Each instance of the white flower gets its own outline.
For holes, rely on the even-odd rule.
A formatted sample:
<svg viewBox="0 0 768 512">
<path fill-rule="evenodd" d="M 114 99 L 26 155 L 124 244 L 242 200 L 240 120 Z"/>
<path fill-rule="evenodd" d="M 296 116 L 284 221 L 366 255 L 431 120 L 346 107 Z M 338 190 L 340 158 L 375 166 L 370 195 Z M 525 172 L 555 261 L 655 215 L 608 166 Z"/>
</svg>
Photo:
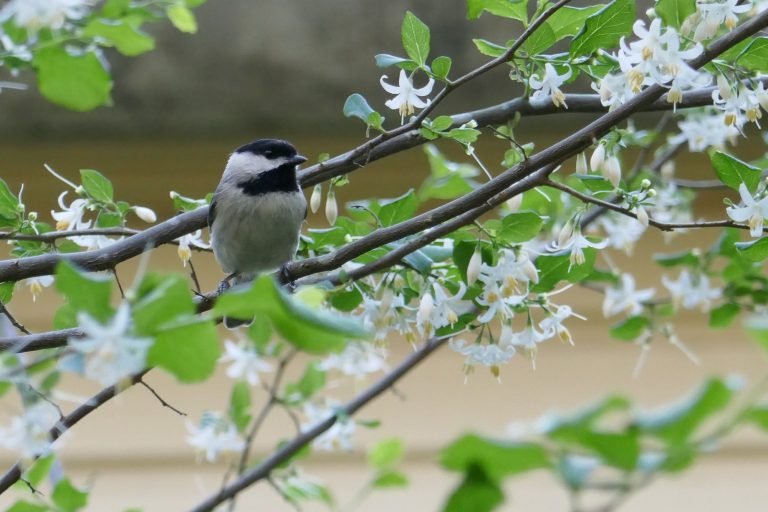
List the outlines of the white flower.
<svg viewBox="0 0 768 512">
<path fill-rule="evenodd" d="M 387 354 L 386 349 L 368 342 L 350 342 L 345 347 L 343 351 L 337 354 L 331 354 L 319 362 L 318 368 L 325 371 L 332 370 L 337 370 L 345 375 L 360 378 L 372 373 L 385 370 L 388 368 L 386 360 Z"/>
<path fill-rule="evenodd" d="M 711 305 L 711 301 L 720 298 L 721 294 L 721 290 L 710 286 L 710 282 L 708 277 L 702 273 L 691 274 L 686 268 L 680 274 L 676 281 L 670 279 L 666 276 L 662 276 L 662 282 L 672 295 L 677 306 L 681 305 L 687 309 L 693 309 L 700 305 L 703 312 L 709 311 Z"/>
<path fill-rule="evenodd" d="M 60 419 L 60 415 L 57 409 L 49 402 L 43 400 L 39 400 L 27 407 L 22 416 L 13 418 L 9 427 L 0 427 L 0 445 L 9 450 L 19 452 L 22 459 L 27 461 L 50 453 L 52 446 L 49 432 Z"/>
<path fill-rule="evenodd" d="M 67 20 L 80 19 L 86 15 L 90 6 L 95 3 L 95 0 L 11 0 L 0 11 L 0 22 L 12 17 L 16 25 L 36 32 L 44 27 L 56 30 L 62 28 Z"/>
<path fill-rule="evenodd" d="M 476 249 L 473 253 L 469 261 L 466 274 L 467 276 L 467 282 L 470 286 L 474 284 L 477 280 L 479 276 L 482 265 L 482 255 L 480 250 Z"/>
<path fill-rule="evenodd" d="M 198 230 L 194 232 L 184 235 L 176 240 L 179 244 L 177 252 L 179 257 L 182 261 L 185 267 L 191 258 L 192 254 L 190 246 L 194 246 L 199 248 L 206 249 L 210 248 L 210 243 L 204 242 L 202 239 L 202 230 Z"/>
<path fill-rule="evenodd" d="M 590 158 L 590 167 L 594 173 L 602 170 L 605 164 L 606 158 L 606 152 L 605 145 L 598 143 Z"/>
<path fill-rule="evenodd" d="M 466 291 L 466 287 L 463 282 L 460 282 L 458 291 L 454 295 L 449 296 L 441 285 L 435 283 L 433 287 L 435 294 L 435 306 L 432 312 L 431 321 L 433 328 L 438 329 L 447 326 L 453 326 L 458 320 L 459 315 L 466 313 L 473 308 L 471 301 L 463 300 L 462 299 Z"/>
<path fill-rule="evenodd" d="M 549 96 L 556 107 L 564 106 L 567 109 L 564 93 L 558 88 L 572 76 L 572 71 L 569 67 L 565 74 L 559 75 L 552 64 L 546 62 L 544 75 L 540 78 L 538 74 L 532 74 L 528 82 L 534 91 L 530 98 L 535 101 L 545 98 Z"/>
<path fill-rule="evenodd" d="M 352 437 L 356 429 L 356 424 L 349 416 L 343 415 L 342 417 L 338 417 L 331 427 L 313 441 L 313 446 L 321 450 L 330 451 L 341 449 L 349 452 L 352 448 Z M 336 411 L 334 409 L 335 403 L 329 402 L 322 407 L 308 402 L 304 404 L 304 413 L 307 418 L 307 423 L 302 426 L 302 431 L 306 431 L 312 428 L 318 423 L 322 422 L 334 415 Z"/>
<path fill-rule="evenodd" d="M 524 349 L 532 353 L 534 352 L 538 343 L 542 342 L 551 337 L 548 333 L 536 330 L 535 326 L 533 324 L 529 323 L 522 331 L 518 332 L 509 331 L 508 334 L 502 333 L 502 343 L 506 342 Z"/>
<path fill-rule="evenodd" d="M 469 367 L 477 365 L 497 367 L 510 361 L 517 351 L 512 344 L 485 344 L 477 343 L 467 344 L 465 340 L 461 339 L 453 339 L 449 341 L 449 347 L 454 351 L 465 356 L 465 365 Z"/>
<path fill-rule="evenodd" d="M 584 253 L 584 249 L 587 248 L 604 249 L 610 241 L 606 240 L 602 240 L 598 242 L 591 242 L 581 233 L 580 229 L 576 229 L 572 233 L 570 238 L 562 246 L 558 246 L 559 249 L 564 250 L 570 250 L 570 263 L 569 268 L 575 265 L 578 266 L 584 264 L 586 260 Z"/>
<path fill-rule="evenodd" d="M 768 195 L 758 201 L 752 196 L 744 183 L 739 184 L 739 193 L 744 205 L 740 207 L 734 206 L 730 206 L 725 209 L 727 214 L 734 222 L 743 222 L 747 221 L 750 228 L 750 233 L 752 237 L 758 237 L 762 236 L 764 219 L 768 216 Z"/>
<path fill-rule="evenodd" d="M 539 327 L 542 329 L 544 337 L 550 338 L 556 335 L 563 341 L 573 345 L 573 340 L 569 330 L 563 324 L 564 321 L 574 315 L 572 308 L 566 304 L 561 306 L 558 306 L 554 313 L 550 314 L 539 323 Z"/>
<path fill-rule="evenodd" d="M 83 217 L 88 202 L 83 198 L 76 199 L 67 207 L 63 202 L 65 195 L 69 192 L 65 191 L 58 197 L 58 203 L 63 211 L 59 212 L 51 211 L 52 218 L 57 221 L 56 226 L 56 230 L 61 231 L 65 231 L 69 229 L 76 230 L 84 230 L 90 228 L 91 221 L 83 222 Z"/>
<path fill-rule="evenodd" d="M 397 95 L 384 103 L 387 107 L 394 110 L 398 110 L 401 116 L 401 125 L 406 115 L 412 115 L 417 107 L 420 109 L 425 107 L 429 104 L 429 100 L 423 101 L 420 97 L 430 95 L 435 81 L 431 77 L 426 85 L 421 88 L 415 88 L 410 78 L 407 76 L 405 71 L 401 69 L 399 76 L 399 86 L 393 86 L 385 81 L 387 75 L 381 76 L 380 83 L 386 92 Z"/>
<path fill-rule="evenodd" d="M 134 213 L 142 220 L 147 223 L 152 223 L 156 222 L 157 218 L 155 212 L 151 209 L 146 207 L 138 206 L 134 206 L 133 209 Z"/>
<path fill-rule="evenodd" d="M 642 310 L 642 303 L 651 299 L 655 293 L 655 289 L 650 289 L 636 290 L 634 277 L 631 274 L 625 273 L 621 275 L 621 283 L 617 286 L 605 289 L 605 297 L 603 305 L 603 314 L 607 317 L 624 312 L 631 316 L 639 314 Z"/>
<path fill-rule="evenodd" d="M 224 343 L 226 352 L 218 361 L 223 363 L 232 362 L 225 373 L 232 379 L 245 379 L 252 387 L 260 383 L 259 373 L 264 373 L 272 370 L 271 365 L 262 358 L 260 356 L 250 342 L 246 341 L 240 342 L 239 344 L 229 340 Z"/>
<path fill-rule="evenodd" d="M 44 276 L 40 276 L 27 279 L 25 281 L 29 287 L 34 302 L 39 294 L 42 292 L 43 288 L 48 287 L 54 282 L 54 278 L 49 275 Z"/>
<path fill-rule="evenodd" d="M 203 415 L 199 426 L 187 421 L 186 426 L 189 433 L 186 439 L 187 443 L 194 447 L 199 452 L 205 454 L 205 459 L 209 462 L 215 462 L 219 454 L 223 452 L 239 452 L 244 449 L 245 443 L 237 431 L 235 425 L 218 413 L 206 411 Z"/>
<path fill-rule="evenodd" d="M 681 133 L 669 138 L 670 142 L 677 144 L 687 142 L 690 152 L 703 152 L 711 147 L 720 149 L 724 148 L 727 142 L 734 144 L 739 133 L 738 129 L 732 124 L 723 123 L 723 117 L 712 109 L 701 112 L 695 112 L 688 115 L 682 120 L 677 123 Z"/>
<path fill-rule="evenodd" d="M 610 111 L 626 102 L 636 94 L 632 89 L 631 84 L 623 74 L 607 74 L 600 80 L 599 84 L 592 83 L 591 87 L 598 92 L 603 106 L 609 107 Z"/>
<path fill-rule="evenodd" d="M 77 315 L 78 322 L 84 334 L 82 338 L 70 338 L 68 344 L 76 353 L 62 359 L 62 363 L 69 368 L 67 363 L 78 364 L 72 357 L 81 355 L 85 357 L 83 372 L 86 377 L 93 379 L 105 386 L 111 385 L 130 375 L 140 371 L 145 368 L 147 351 L 152 344 L 152 339 L 135 337 L 129 334 L 131 323 L 129 303 L 121 303 L 112 319 L 105 325 L 98 322 L 87 313 L 81 312 Z"/>
<path fill-rule="evenodd" d="M 609 213 L 599 218 L 598 223 L 606 233 L 608 244 L 611 248 L 622 250 L 631 255 L 634 245 L 641 237 L 647 228 L 636 219 L 628 216 L 613 213 Z"/>
<path fill-rule="evenodd" d="M 751 9 L 750 2 L 746 2 L 742 5 L 737 5 L 740 0 L 723 0 L 725 1 L 703 2 L 697 2 L 697 7 L 701 17 L 694 34 L 694 41 L 701 41 L 713 37 L 716 33 L 718 28 L 723 24 L 730 30 L 734 28 L 738 21 L 738 14 L 745 13 Z"/>
</svg>

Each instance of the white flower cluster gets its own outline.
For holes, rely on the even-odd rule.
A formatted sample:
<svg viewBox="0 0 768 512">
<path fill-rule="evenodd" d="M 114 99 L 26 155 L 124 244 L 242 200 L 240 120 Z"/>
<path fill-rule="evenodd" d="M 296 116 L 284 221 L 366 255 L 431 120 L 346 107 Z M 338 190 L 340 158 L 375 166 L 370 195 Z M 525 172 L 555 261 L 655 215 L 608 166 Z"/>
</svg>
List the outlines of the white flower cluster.
<svg viewBox="0 0 768 512">
<path fill-rule="evenodd" d="M 753 122 L 759 127 L 759 121 L 763 115 L 761 109 L 768 111 L 768 92 L 761 81 L 752 90 L 742 83 L 734 88 L 723 75 L 719 75 L 717 79 L 718 88 L 713 91 L 712 96 L 715 108 L 723 112 L 722 120 L 727 127 L 735 127 L 741 134 L 744 123 Z"/>
<path fill-rule="evenodd" d="M 705 110 L 688 113 L 683 119 L 678 122 L 680 133 L 670 137 L 669 141 L 674 144 L 687 143 L 690 152 L 703 152 L 711 148 L 720 149 L 725 148 L 726 143 L 735 144 L 739 133 L 735 123 L 730 125 L 723 122 L 723 117 L 713 107 Z"/>
<path fill-rule="evenodd" d="M 606 75 L 598 84 L 593 84 L 593 88 L 599 93 L 602 105 L 614 108 L 623 103 L 649 85 L 658 84 L 668 88 L 667 101 L 675 105 L 682 100 L 682 92 L 688 89 L 706 86 L 711 82 L 711 76 L 704 72 L 698 71 L 689 66 L 686 61 L 699 56 L 704 50 L 698 43 L 687 49 L 681 49 L 680 35 L 672 28 L 663 28 L 660 19 L 656 17 L 647 29 L 644 20 L 637 20 L 633 26 L 633 32 L 640 39 L 627 44 L 623 37 L 620 42 L 620 50 L 616 56 L 622 73 Z"/>
<path fill-rule="evenodd" d="M 710 285 L 709 278 L 704 274 L 698 271 L 693 273 L 686 269 L 681 271 L 677 280 L 673 280 L 663 275 L 662 282 L 672 295 L 675 306 L 687 309 L 694 309 L 698 307 L 704 312 L 710 311 L 712 301 L 721 297 L 722 293 L 721 289 Z"/>
<path fill-rule="evenodd" d="M 26 461 L 30 461 L 39 456 L 43 456 L 51 452 L 52 444 L 49 432 L 60 419 L 59 411 L 50 403 L 44 400 L 39 400 L 27 407 L 22 415 L 14 418 L 9 426 L 0 428 L 0 445 L 8 450 L 19 452 L 22 459 Z"/>
<path fill-rule="evenodd" d="M 313 441 L 313 446 L 318 449 L 326 451 L 331 451 L 341 449 L 347 451 L 352 450 L 352 437 L 356 430 L 356 424 L 350 417 L 343 415 L 342 417 L 338 417 L 331 427 Z M 308 402 L 304 404 L 304 413 L 308 422 L 302 425 L 302 431 L 306 431 L 312 428 L 317 424 L 326 420 L 336 413 L 335 408 L 338 404 L 333 402 L 328 402 L 321 406 Z"/>
<path fill-rule="evenodd" d="M 763 228 L 765 219 L 768 218 L 768 196 L 765 192 L 759 193 L 754 198 L 745 184 L 741 183 L 739 187 L 739 192 L 743 206 L 732 205 L 726 208 L 726 212 L 729 218 L 736 222 L 747 222 L 750 228 L 750 236 L 757 238 L 763 236 Z M 762 196 L 759 200 L 755 198 Z"/>
<path fill-rule="evenodd" d="M 34 33 L 44 28 L 56 30 L 63 28 L 68 21 L 80 19 L 87 15 L 91 6 L 96 3 L 96 0 L 10 0 L 0 11 L 0 22 L 10 19 L 19 27 L 24 28 Z"/>
<path fill-rule="evenodd" d="M 245 446 L 245 442 L 237 431 L 235 425 L 220 413 L 207 411 L 203 415 L 199 425 L 195 425 L 187 420 L 186 427 L 188 431 L 187 443 L 196 449 L 200 454 L 204 454 L 205 460 L 209 462 L 215 462 L 220 453 L 236 453 L 242 451 Z"/>
</svg>

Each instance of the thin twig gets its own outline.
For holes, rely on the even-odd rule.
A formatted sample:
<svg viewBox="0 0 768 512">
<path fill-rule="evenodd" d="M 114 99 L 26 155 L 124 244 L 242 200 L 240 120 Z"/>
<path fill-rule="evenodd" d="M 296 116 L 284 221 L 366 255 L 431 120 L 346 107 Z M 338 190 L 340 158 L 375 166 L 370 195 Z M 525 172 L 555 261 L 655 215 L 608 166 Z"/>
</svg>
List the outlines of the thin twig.
<svg viewBox="0 0 768 512">
<path fill-rule="evenodd" d="M 121 298 L 125 299 L 125 295 L 124 290 L 117 273 L 116 267 L 113 267 L 111 270 L 117 284 L 119 291 L 121 295 Z"/>
<path fill-rule="evenodd" d="M 196 272 L 194 265 L 191 259 L 187 263 L 189 264 L 190 270 L 190 276 L 192 280 L 195 287 L 195 290 L 198 295 L 202 294 L 201 288 Z"/>
<path fill-rule="evenodd" d="M 10 312 L 2 301 L 0 301 L 0 312 L 5 315 L 13 326 L 21 332 L 27 335 L 31 335 L 32 334 L 24 325 L 17 321 L 13 315 Z"/>
<path fill-rule="evenodd" d="M 172 405 L 165 400 L 158 394 L 156 390 L 142 379 L 139 379 L 138 383 L 139 383 L 149 390 L 161 404 L 162 406 L 170 409 L 174 412 L 181 416 L 187 416 L 187 413 L 183 412 Z"/>
</svg>

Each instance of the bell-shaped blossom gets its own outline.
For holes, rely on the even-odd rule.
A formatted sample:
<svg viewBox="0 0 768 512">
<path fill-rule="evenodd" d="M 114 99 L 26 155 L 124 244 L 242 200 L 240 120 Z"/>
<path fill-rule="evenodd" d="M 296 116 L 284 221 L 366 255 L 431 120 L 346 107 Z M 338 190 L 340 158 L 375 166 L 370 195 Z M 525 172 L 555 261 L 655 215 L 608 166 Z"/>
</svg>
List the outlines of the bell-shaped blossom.
<svg viewBox="0 0 768 512">
<path fill-rule="evenodd" d="M 82 365 L 82 373 L 88 378 L 95 380 L 105 386 L 111 385 L 145 368 L 147 352 L 152 344 L 152 339 L 139 337 L 131 334 L 131 324 L 130 309 L 128 303 L 123 302 L 118 308 L 112 319 L 106 324 L 102 324 L 83 311 L 76 316 L 84 336 L 79 338 L 70 338 L 68 344 L 75 353 L 62 359 L 62 363 L 65 368 L 76 368 Z"/>
<path fill-rule="evenodd" d="M 385 348 L 369 342 L 349 342 L 340 353 L 331 354 L 320 361 L 318 367 L 324 371 L 336 370 L 345 375 L 357 378 L 361 378 L 372 373 L 386 370 L 388 368 L 387 359 L 387 352 Z"/>
<path fill-rule="evenodd" d="M 184 235 L 176 240 L 178 243 L 178 248 L 177 253 L 184 266 L 186 266 L 192 255 L 191 246 L 197 247 L 203 249 L 210 249 L 210 243 L 202 241 L 202 230 L 196 230 L 195 232 Z"/>
<path fill-rule="evenodd" d="M 762 237 L 764 220 L 768 215 L 768 195 L 757 201 L 749 191 L 744 183 L 739 184 L 739 193 L 744 206 L 730 206 L 725 209 L 727 214 L 734 222 L 748 222 L 750 229 L 750 233 L 752 237 Z"/>
<path fill-rule="evenodd" d="M 697 2 L 697 7 L 699 18 L 693 37 L 695 41 L 701 41 L 712 38 L 716 33 L 720 26 L 724 24 L 729 30 L 733 29 L 738 22 L 738 15 L 749 11 L 752 7 L 749 2 L 744 2 L 741 6 L 739 0 L 721 0 L 723 1 L 703 2 Z"/>
<path fill-rule="evenodd" d="M 222 363 L 231 363 L 226 372 L 229 377 L 233 379 L 241 379 L 246 380 L 252 387 L 261 383 L 259 374 L 272 371 L 272 366 L 260 356 L 253 345 L 249 341 L 244 341 L 237 343 L 229 340 L 225 342 L 225 352 L 218 361 Z"/>
<path fill-rule="evenodd" d="M 603 314 L 607 317 L 623 312 L 631 316 L 639 314 L 642 310 L 642 304 L 652 298 L 656 292 L 653 288 L 649 289 L 637 290 L 634 278 L 631 274 L 625 273 L 621 275 L 619 284 L 613 287 L 606 288 L 603 306 Z"/>
<path fill-rule="evenodd" d="M 353 447 L 352 443 L 352 439 L 356 429 L 356 423 L 349 417 L 345 415 L 337 418 L 333 425 L 321 435 L 316 438 L 313 442 L 313 447 L 326 451 L 333 451 L 338 450 L 351 451 Z M 305 403 L 303 411 L 308 421 L 302 425 L 301 430 L 304 431 L 311 429 L 318 423 L 324 421 L 336 413 L 335 408 L 338 404 L 331 401 L 321 406 L 309 402 Z"/>
<path fill-rule="evenodd" d="M 6 449 L 20 454 L 22 460 L 30 461 L 37 457 L 50 453 L 52 446 L 50 431 L 60 419 L 59 411 L 50 403 L 44 400 L 38 400 L 32 404 L 26 407 L 22 415 L 14 418 L 9 426 L 0 428 L 0 445 Z"/>
<path fill-rule="evenodd" d="M 195 448 L 198 453 L 203 454 L 207 462 L 215 462 L 221 453 L 232 452 L 236 453 L 242 451 L 245 447 L 245 443 L 232 422 L 219 413 L 206 411 L 203 415 L 199 426 L 187 421 L 186 426 L 188 433 L 186 440 L 188 444 Z"/>
<path fill-rule="evenodd" d="M 572 75 L 572 70 L 569 68 L 563 75 L 558 74 L 552 63 L 545 63 L 545 71 L 542 77 L 537 74 L 533 74 L 529 79 L 529 84 L 534 91 L 530 98 L 536 101 L 549 97 L 556 107 L 567 107 L 564 93 L 559 89 Z"/>
<path fill-rule="evenodd" d="M 386 92 L 396 96 L 384 103 L 388 108 L 399 111 L 401 118 L 401 124 L 404 120 L 406 115 L 412 115 L 417 108 L 420 109 L 425 107 L 430 103 L 428 98 L 426 102 L 420 98 L 428 95 L 433 91 L 434 79 L 430 78 L 427 84 L 420 88 L 415 88 L 411 78 L 407 76 L 406 72 L 400 69 L 399 80 L 398 86 L 391 85 L 385 81 L 387 75 L 381 76 L 380 83 Z"/>
<path fill-rule="evenodd" d="M 30 293 L 32 294 L 33 302 L 36 301 L 37 296 L 46 288 L 52 285 L 54 281 L 54 276 L 46 275 L 44 276 L 39 276 L 30 278 L 25 280 L 26 283 L 29 287 Z"/>
<path fill-rule="evenodd" d="M 699 307 L 705 312 L 709 311 L 712 301 L 721 297 L 722 293 L 720 289 L 710 286 L 710 281 L 708 277 L 702 273 L 692 273 L 685 269 L 680 274 L 677 280 L 672 280 L 666 276 L 662 276 L 662 282 L 672 295 L 676 305 L 681 306 L 687 309 L 692 309 Z"/>
<path fill-rule="evenodd" d="M 87 205 L 87 200 L 80 198 L 76 199 L 68 206 L 65 205 L 64 198 L 68 192 L 66 191 L 59 195 L 58 203 L 62 211 L 58 212 L 52 210 L 51 215 L 56 221 L 56 228 L 58 231 L 75 230 L 84 230 L 90 228 L 91 221 L 84 222 L 83 219 Z"/>
</svg>

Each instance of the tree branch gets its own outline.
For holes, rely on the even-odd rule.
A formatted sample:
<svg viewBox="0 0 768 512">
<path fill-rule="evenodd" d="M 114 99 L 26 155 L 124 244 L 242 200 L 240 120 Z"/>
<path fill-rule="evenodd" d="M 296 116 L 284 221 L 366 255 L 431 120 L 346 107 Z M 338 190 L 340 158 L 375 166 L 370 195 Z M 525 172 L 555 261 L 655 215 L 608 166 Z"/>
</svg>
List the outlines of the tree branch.
<svg viewBox="0 0 768 512">
<path fill-rule="evenodd" d="M 411 354 L 394 369 L 380 380 L 358 395 L 344 406 L 338 409 L 337 413 L 318 423 L 278 449 L 256 467 L 244 473 L 233 483 L 224 487 L 216 494 L 210 497 L 192 509 L 193 512 L 201 512 L 213 510 L 218 505 L 232 498 L 251 485 L 268 477 L 275 468 L 292 457 L 298 451 L 328 430 L 341 417 L 352 416 L 361 408 L 384 392 L 428 356 L 446 342 L 448 338 L 432 338 L 416 351 Z"/>
</svg>

